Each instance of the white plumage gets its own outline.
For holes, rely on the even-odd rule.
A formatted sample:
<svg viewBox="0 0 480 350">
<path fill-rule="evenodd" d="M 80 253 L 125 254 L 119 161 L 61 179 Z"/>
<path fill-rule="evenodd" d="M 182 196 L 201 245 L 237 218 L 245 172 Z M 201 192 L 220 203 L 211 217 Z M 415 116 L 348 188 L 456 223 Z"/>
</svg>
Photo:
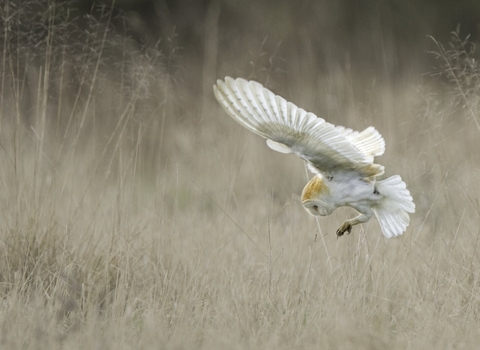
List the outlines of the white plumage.
<svg viewBox="0 0 480 350">
<path fill-rule="evenodd" d="M 283 153 L 293 153 L 304 159 L 308 164 L 310 169 L 316 174 L 305 187 L 302 194 L 302 204 L 313 215 L 328 215 L 339 206 L 350 206 L 359 211 L 360 215 L 343 223 L 337 231 L 338 236 L 349 233 L 354 225 L 368 221 L 374 213 L 377 217 L 384 235 L 388 238 L 402 234 L 409 223 L 409 214 L 415 212 L 415 206 L 405 184 L 398 175 L 377 182 L 375 177 L 384 174 L 384 167 L 373 163 L 374 157 L 382 155 L 385 150 L 385 141 L 375 128 L 370 127 L 361 132 L 331 124 L 311 113 L 306 111 L 272 92 L 256 82 L 226 77 L 224 81 L 218 80 L 214 88 L 215 97 L 228 114 L 244 127 L 267 140 L 267 144 L 271 149 Z"/>
</svg>

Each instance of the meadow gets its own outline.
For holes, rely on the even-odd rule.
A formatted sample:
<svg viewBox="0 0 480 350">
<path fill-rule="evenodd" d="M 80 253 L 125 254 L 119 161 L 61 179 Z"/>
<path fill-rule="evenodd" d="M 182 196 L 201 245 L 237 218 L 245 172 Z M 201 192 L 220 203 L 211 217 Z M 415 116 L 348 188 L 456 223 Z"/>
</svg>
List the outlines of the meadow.
<svg viewBox="0 0 480 350">
<path fill-rule="evenodd" d="M 339 65 L 321 69 L 311 54 L 280 58 L 277 66 L 275 53 L 247 53 L 258 58 L 254 63 L 238 60 L 215 61 L 215 30 L 206 45 L 211 45 L 203 65 L 196 66 L 204 80 L 191 83 L 173 41 L 161 47 L 141 47 L 113 23 L 112 13 L 99 9 L 101 15 L 83 18 L 81 26 L 55 6 L 46 7 L 36 20 L 26 21 L 21 9 L 11 4 L 1 11 L 0 152 L 0 345 L 6 349 L 450 349 L 473 348 L 480 342 L 480 257 L 477 249 L 480 231 L 480 119 L 478 66 L 473 44 L 454 34 L 451 43 L 430 43 L 435 64 L 428 77 L 415 75 L 377 82 L 365 76 L 359 81 L 347 67 Z M 385 240 L 376 221 L 354 228 L 352 234 L 336 239 L 335 229 L 355 212 L 345 207 L 325 218 L 315 219 L 303 209 L 298 198 L 310 175 L 300 159 L 272 152 L 262 139 L 241 128 L 219 108 L 211 92 L 214 81 L 227 75 L 255 78 L 285 98 L 331 122 L 360 130 L 373 124 L 386 139 L 387 151 L 377 162 L 386 166 L 386 176 L 401 174 L 418 206 L 407 231 L 398 238 Z M 234 57 L 233 50 L 221 57 Z"/>
</svg>

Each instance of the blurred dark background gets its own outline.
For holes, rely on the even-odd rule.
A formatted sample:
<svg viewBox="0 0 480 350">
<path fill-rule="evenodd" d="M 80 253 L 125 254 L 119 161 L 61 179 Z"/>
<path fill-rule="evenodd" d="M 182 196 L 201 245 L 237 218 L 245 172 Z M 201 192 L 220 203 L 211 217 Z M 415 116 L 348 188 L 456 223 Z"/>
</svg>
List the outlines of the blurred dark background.
<svg viewBox="0 0 480 350">
<path fill-rule="evenodd" d="M 273 88 L 283 86 L 295 79 L 315 87 L 318 81 L 330 77 L 332 81 L 359 81 L 371 86 L 394 86 L 408 79 L 424 79 L 436 64 L 434 55 L 427 53 L 439 49 L 429 35 L 447 47 L 452 32 L 456 30 L 461 40 L 468 37 L 471 42 L 477 41 L 480 35 L 480 1 L 474 0 L 339 0 L 305 0 L 301 1 L 279 0 L 121 0 L 102 2 L 87 0 L 68 1 L 58 0 L 17 0 L 2 2 L 2 18 L 12 18 L 14 12 L 29 9 L 18 32 L 43 32 L 46 38 L 53 7 L 56 21 L 72 23 L 87 35 L 94 35 L 93 22 L 108 23 L 115 28 L 118 35 L 128 37 L 139 52 L 147 53 L 152 48 L 162 53 L 165 70 L 172 79 L 182 80 L 182 86 L 187 86 L 191 94 L 206 93 L 211 94 L 211 87 L 215 79 L 229 75 L 255 79 Z M 32 23 L 45 23 L 40 30 L 28 28 L 29 24 L 25 19 L 33 17 Z M 71 34 L 67 41 L 76 40 Z M 3 22 L 2 27 L 11 26 Z"/>
<path fill-rule="evenodd" d="M 173 47 L 172 42 L 179 48 L 184 64 L 198 64 L 200 60 L 213 60 L 219 70 L 230 61 L 235 60 L 239 71 L 245 72 L 248 67 L 253 71 L 257 60 L 264 60 L 263 65 L 271 65 L 273 69 L 282 70 L 282 61 L 289 59 L 291 50 L 297 54 L 315 60 L 318 67 L 328 69 L 336 65 L 347 66 L 358 75 L 375 73 L 379 78 L 392 79 L 412 72 L 419 73 L 428 70 L 429 59 L 425 52 L 433 45 L 427 36 L 431 35 L 441 42 L 447 42 L 451 34 L 459 25 L 461 36 L 471 35 L 471 40 L 476 41 L 480 34 L 480 2 L 475 0 L 340 0 L 336 1 L 322 0 L 291 1 L 287 0 L 243 1 L 237 0 L 119 0 L 108 3 L 127 15 L 130 33 L 142 44 L 153 45 L 162 39 L 161 45 L 166 49 Z M 78 1 L 71 6 L 78 6 L 78 11 L 89 12 L 94 5 L 94 1 Z M 246 66 L 238 67 L 239 58 L 243 58 Z"/>
</svg>

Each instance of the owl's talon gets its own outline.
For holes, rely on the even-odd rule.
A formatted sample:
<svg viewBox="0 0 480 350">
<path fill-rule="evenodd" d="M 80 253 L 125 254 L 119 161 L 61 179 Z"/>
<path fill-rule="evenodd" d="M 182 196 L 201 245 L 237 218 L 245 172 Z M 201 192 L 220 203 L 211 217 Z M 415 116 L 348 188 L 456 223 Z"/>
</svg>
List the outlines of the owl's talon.
<svg viewBox="0 0 480 350">
<path fill-rule="evenodd" d="M 352 229 L 352 225 L 350 223 L 346 222 L 344 222 L 337 230 L 336 232 L 337 238 L 344 235 L 346 232 L 346 234 L 350 234 Z"/>
</svg>

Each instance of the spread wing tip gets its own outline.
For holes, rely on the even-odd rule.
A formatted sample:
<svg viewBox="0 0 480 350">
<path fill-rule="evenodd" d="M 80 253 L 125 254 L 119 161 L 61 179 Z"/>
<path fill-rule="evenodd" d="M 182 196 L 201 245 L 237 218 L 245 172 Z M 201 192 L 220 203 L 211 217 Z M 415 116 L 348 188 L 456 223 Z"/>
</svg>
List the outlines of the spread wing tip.
<svg viewBox="0 0 480 350">
<path fill-rule="evenodd" d="M 385 151 L 385 142 L 383 138 L 379 132 L 372 126 L 371 126 L 360 132 L 341 126 L 336 126 L 337 130 L 338 130 L 371 162 L 373 162 L 373 158 L 377 156 L 381 156 Z"/>
</svg>

